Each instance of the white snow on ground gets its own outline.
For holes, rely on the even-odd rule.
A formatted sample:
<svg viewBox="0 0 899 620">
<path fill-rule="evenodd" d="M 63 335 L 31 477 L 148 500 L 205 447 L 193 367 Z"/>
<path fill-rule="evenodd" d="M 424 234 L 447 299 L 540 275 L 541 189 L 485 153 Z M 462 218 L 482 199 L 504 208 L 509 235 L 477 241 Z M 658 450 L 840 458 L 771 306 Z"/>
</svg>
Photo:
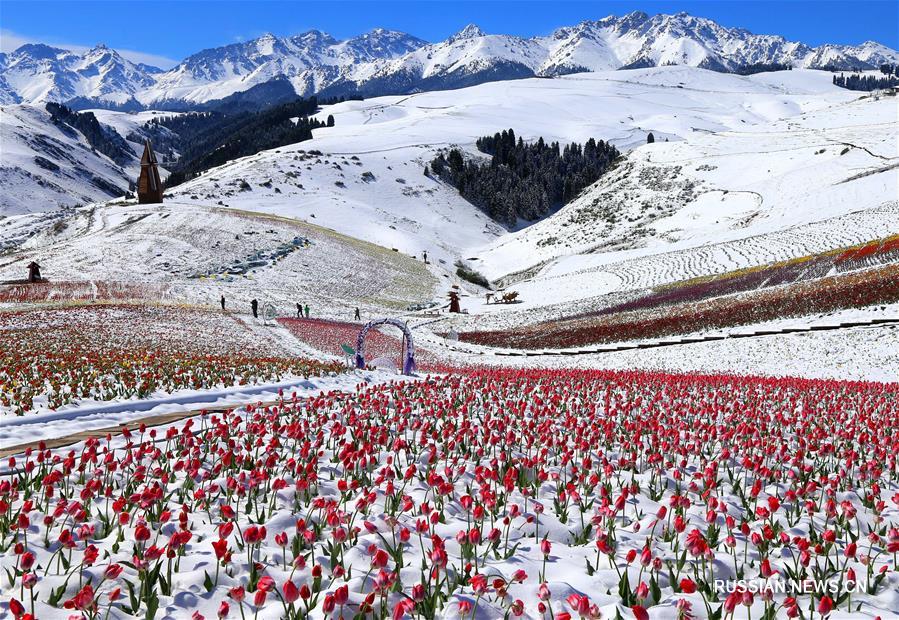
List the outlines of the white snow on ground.
<svg viewBox="0 0 899 620">
<path fill-rule="evenodd" d="M 396 374 L 383 371 L 355 371 L 337 376 L 288 379 L 280 382 L 212 390 L 181 390 L 172 394 L 158 394 L 143 400 L 121 400 L 110 403 L 84 402 L 63 407 L 55 411 L 43 410 L 20 416 L 0 416 L 0 445 L 7 446 L 68 436 L 80 432 L 110 427 L 163 414 L 212 408 L 237 407 L 244 405 L 277 400 L 279 396 L 305 398 L 334 390 L 349 391 L 362 383 L 381 383 L 397 380 Z"/>
<path fill-rule="evenodd" d="M 459 197 L 457 191 L 424 175 L 424 168 L 439 150 L 457 145 L 475 154 L 474 140 L 510 127 L 526 140 L 584 141 L 591 137 L 607 140 L 626 150 L 645 143 L 649 131 L 659 140 L 690 141 L 708 132 L 739 131 L 746 127 L 855 100 L 859 94 L 832 86 L 828 72 L 795 70 L 762 77 L 722 74 L 689 67 L 664 67 L 650 69 L 572 75 L 557 79 L 531 79 L 492 83 L 456 90 L 346 102 L 325 108 L 320 116 L 334 115 L 335 127 L 318 129 L 313 140 L 240 159 L 210 171 L 169 192 L 178 199 L 214 204 L 221 200 L 229 206 L 307 219 L 347 234 L 415 255 L 427 249 L 431 256 L 447 261 L 472 256 L 475 250 L 503 236 L 503 229 Z"/>
<path fill-rule="evenodd" d="M 425 330 L 414 329 L 418 342 L 447 358 L 449 365 L 475 365 L 548 368 L 580 368 L 637 369 L 711 373 L 719 372 L 780 377 L 790 376 L 899 382 L 899 323 L 869 325 L 831 330 L 732 338 L 643 349 L 637 349 L 637 345 L 711 337 L 742 335 L 756 332 L 817 327 L 835 327 L 845 323 L 862 323 L 885 319 L 899 320 L 899 303 L 789 318 L 722 329 L 699 328 L 691 333 L 641 340 L 591 345 L 553 351 L 554 355 L 545 355 L 543 350 L 528 351 L 529 356 L 507 355 L 518 351 L 450 341 Z M 460 331 L 459 319 L 453 316 L 432 327 L 443 334 L 452 328 Z M 491 316 L 497 326 L 507 328 L 514 322 Z M 563 351 L 603 351 L 589 354 L 559 355 Z M 628 351 L 611 351 L 622 346 L 635 347 Z M 543 313 L 538 320 L 550 319 Z"/>
<path fill-rule="evenodd" d="M 292 315 L 295 302 L 310 304 L 315 317 L 327 314 L 349 318 L 354 306 L 373 311 L 402 311 L 409 305 L 430 300 L 435 294 L 437 283 L 422 261 L 309 224 L 263 214 L 167 202 L 162 205 L 107 205 L 78 209 L 62 226 L 52 227 L 30 237 L 15 256 L 0 263 L 0 281 L 24 276 L 28 262 L 36 259 L 42 266 L 42 272 L 53 281 L 79 281 L 88 273 L 91 280 L 151 284 L 165 287 L 165 300 L 188 300 L 195 303 L 218 305 L 221 293 L 227 297 L 228 308 L 248 312 L 250 299 L 274 303 L 280 316 Z"/>
<path fill-rule="evenodd" d="M 533 277 L 508 285 L 518 293 L 520 303 L 513 306 L 486 303 L 486 296 L 471 296 L 463 306 L 475 315 L 489 314 L 499 323 L 534 322 L 534 309 L 543 309 L 558 316 L 559 309 L 586 311 L 609 305 L 608 294 L 647 289 L 669 283 L 817 254 L 890 236 L 899 232 L 899 202 L 893 201 L 879 206 L 808 224 L 803 224 L 730 241 L 718 241 L 719 236 L 712 236 L 713 242 L 695 246 L 690 242 L 670 244 L 683 249 L 664 250 L 665 246 L 658 244 L 650 250 L 646 248 L 564 256 L 550 262 Z M 497 314 L 510 315 L 503 317 L 493 317 Z M 513 315 L 527 314 L 519 319 Z"/>
<path fill-rule="evenodd" d="M 765 125 L 693 137 L 689 141 L 648 144 L 631 153 L 628 160 L 555 215 L 525 230 L 501 238 L 479 255 L 479 265 L 488 277 L 496 277 L 548 261 L 556 261 L 543 271 L 547 276 L 589 270 L 595 274 L 598 267 L 660 253 L 699 247 L 681 270 L 666 268 L 664 277 L 653 264 L 654 277 L 685 278 L 730 268 L 779 260 L 788 246 L 792 257 L 863 235 L 899 232 L 895 210 L 899 172 L 899 145 L 895 121 L 898 106 L 895 98 L 872 99 L 866 98 Z M 691 257 L 691 252 L 679 252 L 678 257 Z"/>
<path fill-rule="evenodd" d="M 894 325 L 852 328 L 836 331 L 809 332 L 682 345 L 641 351 L 621 352 L 586 356 L 578 367 L 621 369 L 635 368 L 710 373 L 723 372 L 727 373 L 772 376 L 794 376 L 812 378 L 868 380 L 887 382 L 899 382 L 899 327 Z M 545 366 L 553 367 L 551 361 Z"/>
<path fill-rule="evenodd" d="M 65 126 L 65 129 L 53 124 L 49 113 L 41 107 L 22 105 L 0 106 L 0 186 L 0 216 L 52 211 L 62 206 L 81 204 L 108 199 L 115 195 L 114 188 L 128 189 L 128 182 L 137 178 L 138 167 L 124 169 L 107 157 L 92 149 L 82 134 Z"/>
<path fill-rule="evenodd" d="M 525 362 L 528 366 L 548 368 L 580 368 L 631 369 L 661 370 L 678 372 L 723 373 L 784 377 L 791 376 L 814 378 L 868 380 L 888 382 L 899 382 L 899 325 L 850 328 L 833 331 L 807 332 L 680 345 L 641 350 L 614 352 L 565 358 L 561 357 L 535 357 Z"/>
<path fill-rule="evenodd" d="M 0 217 L 20 214 L 50 212 L 62 207 L 108 200 L 115 195 L 109 188 L 120 188 L 122 195 L 139 175 L 139 158 L 143 150 L 143 142 L 126 140 L 136 157 L 124 167 L 93 149 L 81 133 L 68 127 L 54 124 L 49 113 L 40 105 L 8 105 L 0 107 L 0 156 L 0 177 L 4 190 L 0 195 Z M 140 126 L 155 117 L 178 115 L 174 112 L 149 111 L 130 113 L 96 109 L 84 111 L 92 113 L 100 123 L 113 129 L 124 138 L 134 134 L 140 134 Z M 160 173 L 164 179 L 169 172 L 161 166 Z"/>
<path fill-rule="evenodd" d="M 850 308 L 822 314 L 818 313 L 797 317 L 790 317 L 723 328 L 711 328 L 697 325 L 694 331 L 681 334 L 641 339 L 637 338 L 613 342 L 606 342 L 561 349 L 536 349 L 532 352 L 550 351 L 554 354 L 563 351 L 600 351 L 646 343 L 669 342 L 677 340 L 747 334 L 759 332 L 793 329 L 807 329 L 813 327 L 834 327 L 848 323 L 866 323 L 882 320 L 899 320 L 899 302 L 882 305 L 871 305 L 860 308 Z M 428 330 L 422 330 L 427 336 L 428 341 L 442 347 L 479 355 L 513 352 L 517 349 L 484 346 L 466 342 L 450 342 L 442 336 L 450 330 L 463 331 L 469 323 L 470 317 L 447 314 L 439 323 L 432 325 L 435 334 Z M 527 324 L 553 320 L 550 307 L 522 311 L 522 316 L 495 314 L 477 316 L 474 320 L 481 329 L 508 329 Z"/>
</svg>

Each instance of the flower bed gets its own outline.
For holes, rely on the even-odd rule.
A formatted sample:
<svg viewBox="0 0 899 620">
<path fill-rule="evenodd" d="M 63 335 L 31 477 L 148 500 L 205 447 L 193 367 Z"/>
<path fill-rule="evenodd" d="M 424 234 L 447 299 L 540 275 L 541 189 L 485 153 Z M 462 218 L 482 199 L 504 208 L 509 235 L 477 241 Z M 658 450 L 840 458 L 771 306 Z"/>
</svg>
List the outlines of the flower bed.
<svg viewBox="0 0 899 620">
<path fill-rule="evenodd" d="M 658 618 L 889 617 L 899 582 L 899 386 L 847 382 L 605 372 L 495 371 L 363 388 L 356 394 L 332 393 L 276 406 L 202 417 L 165 429 L 143 430 L 58 451 L 34 450 L 7 463 L 11 474 L 0 481 L 0 562 L 6 574 L 0 586 L 0 608 L 13 617 L 101 617 L 343 618 Z M 808 589 L 759 591 L 758 585 L 793 582 Z"/>
<path fill-rule="evenodd" d="M 187 389 L 197 390 L 277 381 L 284 376 L 309 376 L 342 369 L 340 364 L 293 358 L 258 344 L 242 325 L 225 315 L 176 307 L 122 306 L 88 306 L 0 313 L 0 412 L 21 415 L 35 409 L 54 409 L 82 399 L 103 401 L 147 397 L 155 393 Z"/>
<path fill-rule="evenodd" d="M 607 315 L 596 313 L 509 330 L 460 333 L 460 340 L 484 345 L 525 348 L 562 348 L 691 333 L 701 329 L 716 329 L 756 323 L 790 317 L 830 312 L 837 310 L 899 301 L 899 263 L 881 267 L 768 289 L 695 302 L 685 302 L 659 308 L 636 310 Z"/>
<path fill-rule="evenodd" d="M 143 300 L 158 301 L 165 298 L 168 287 L 157 284 L 142 284 L 102 281 L 70 281 L 68 282 L 44 282 L 28 284 L 0 285 L 0 303 L 27 303 L 65 301 L 102 301 Z"/>
<path fill-rule="evenodd" d="M 667 284 L 633 300 L 602 309 L 596 314 L 609 315 L 627 311 L 648 309 L 680 303 L 696 302 L 720 296 L 754 291 L 758 289 L 817 279 L 835 270 L 841 273 L 878 265 L 899 262 L 899 236 L 893 236 L 850 248 L 821 254 L 801 257 L 778 263 L 757 266 L 732 272 Z"/>
</svg>

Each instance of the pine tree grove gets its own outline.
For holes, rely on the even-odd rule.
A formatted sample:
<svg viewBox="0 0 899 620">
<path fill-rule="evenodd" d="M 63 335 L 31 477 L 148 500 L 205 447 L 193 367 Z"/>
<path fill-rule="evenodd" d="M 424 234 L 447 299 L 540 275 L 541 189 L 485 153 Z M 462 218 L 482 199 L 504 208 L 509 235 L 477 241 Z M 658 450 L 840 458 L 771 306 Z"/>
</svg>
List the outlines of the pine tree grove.
<svg viewBox="0 0 899 620">
<path fill-rule="evenodd" d="M 475 142 L 478 150 L 491 157 L 466 160 L 458 149 L 452 149 L 446 154 L 442 153 L 431 162 L 431 169 L 436 176 L 456 187 L 464 198 L 487 213 L 492 218 L 513 227 L 519 219 L 533 221 L 543 217 L 572 200 L 585 188 L 595 182 L 619 157 L 619 151 L 611 144 L 591 138 L 583 145 L 572 143 L 561 148 L 558 142 L 547 143 L 541 138 L 532 143 L 526 143 L 510 129 L 490 136 L 480 138 Z"/>
</svg>

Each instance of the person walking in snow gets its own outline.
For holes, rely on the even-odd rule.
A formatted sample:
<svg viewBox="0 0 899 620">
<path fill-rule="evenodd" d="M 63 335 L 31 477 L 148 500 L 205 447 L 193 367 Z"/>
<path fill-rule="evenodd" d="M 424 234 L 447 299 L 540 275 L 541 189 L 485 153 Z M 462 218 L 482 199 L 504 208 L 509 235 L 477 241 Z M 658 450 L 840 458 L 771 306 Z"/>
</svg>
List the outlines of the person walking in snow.
<svg viewBox="0 0 899 620">
<path fill-rule="evenodd" d="M 310 308 L 308 304 L 306 304 L 305 307 L 305 317 L 308 319 L 310 316 Z"/>
<path fill-rule="evenodd" d="M 256 298 L 252 299 L 251 304 L 252 311 L 254 318 L 258 318 L 258 302 Z"/>
<path fill-rule="evenodd" d="M 220 300 L 220 301 L 221 308 L 224 312 L 226 304 L 224 295 L 221 295 Z"/>
<path fill-rule="evenodd" d="M 361 318 L 360 311 L 358 307 L 355 308 L 354 320 L 358 321 L 362 319 Z"/>
<path fill-rule="evenodd" d="M 301 302 L 297 302 L 296 305 L 296 318 L 303 318 L 303 306 Z"/>
</svg>

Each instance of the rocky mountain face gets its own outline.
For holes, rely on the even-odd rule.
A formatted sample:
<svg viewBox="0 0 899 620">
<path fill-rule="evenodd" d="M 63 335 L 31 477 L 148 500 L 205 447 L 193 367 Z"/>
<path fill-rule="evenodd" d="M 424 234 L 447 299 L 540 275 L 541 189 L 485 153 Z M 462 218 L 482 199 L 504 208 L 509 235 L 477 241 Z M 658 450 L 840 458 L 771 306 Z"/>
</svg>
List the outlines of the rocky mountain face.
<svg viewBox="0 0 899 620">
<path fill-rule="evenodd" d="M 268 34 L 251 41 L 202 51 L 189 57 L 171 70 L 159 76 L 155 85 L 141 94 L 138 99 L 147 104 L 176 100 L 199 102 L 223 98 L 275 79 L 287 78 L 298 95 L 308 96 L 319 92 L 335 83 L 354 84 L 370 72 L 377 63 L 402 56 L 425 45 L 424 41 L 407 34 L 381 29 L 376 30 L 344 41 L 338 41 L 326 33 L 314 30 L 296 36 L 281 38 Z"/>
<path fill-rule="evenodd" d="M 100 124 L 92 114 L 76 114 L 51 102 L 44 105 L 13 105 L 0 107 L 0 139 L 3 145 L 3 156 L 0 162 L 0 184 L 5 190 L 0 193 L 0 216 L 44 211 L 123 196 L 139 171 L 138 160 L 122 138 L 111 129 Z"/>
<path fill-rule="evenodd" d="M 106 101 L 123 105 L 138 92 L 153 86 L 162 70 L 148 65 L 135 63 L 124 58 L 116 51 L 101 44 L 83 53 L 75 52 L 37 43 L 30 43 L 22 46 L 11 53 L 0 56 L 0 102 L 9 103 L 24 102 L 28 103 L 65 102 L 79 97 Z"/>
<path fill-rule="evenodd" d="M 569 73 L 646 67 L 670 64 L 695 66 L 723 72 L 735 72 L 748 65 L 784 64 L 802 68 L 873 69 L 884 63 L 899 63 L 899 53 L 872 40 L 856 46 L 826 44 L 815 48 L 774 35 L 758 35 L 684 13 L 651 16 L 640 11 L 557 29 L 548 36 L 528 38 L 486 33 L 472 24 L 443 42 L 430 44 L 406 33 L 380 29 L 342 41 L 316 30 L 285 38 L 267 34 L 254 40 L 201 51 L 166 72 L 129 61 L 102 45 L 81 54 L 40 44 L 28 44 L 0 58 L 0 103 L 62 101 L 78 106 L 183 108 L 233 95 L 274 80 L 287 80 L 298 96 L 359 94 L 371 96 L 463 87 L 484 82 L 538 76 L 550 77 Z"/>
</svg>

